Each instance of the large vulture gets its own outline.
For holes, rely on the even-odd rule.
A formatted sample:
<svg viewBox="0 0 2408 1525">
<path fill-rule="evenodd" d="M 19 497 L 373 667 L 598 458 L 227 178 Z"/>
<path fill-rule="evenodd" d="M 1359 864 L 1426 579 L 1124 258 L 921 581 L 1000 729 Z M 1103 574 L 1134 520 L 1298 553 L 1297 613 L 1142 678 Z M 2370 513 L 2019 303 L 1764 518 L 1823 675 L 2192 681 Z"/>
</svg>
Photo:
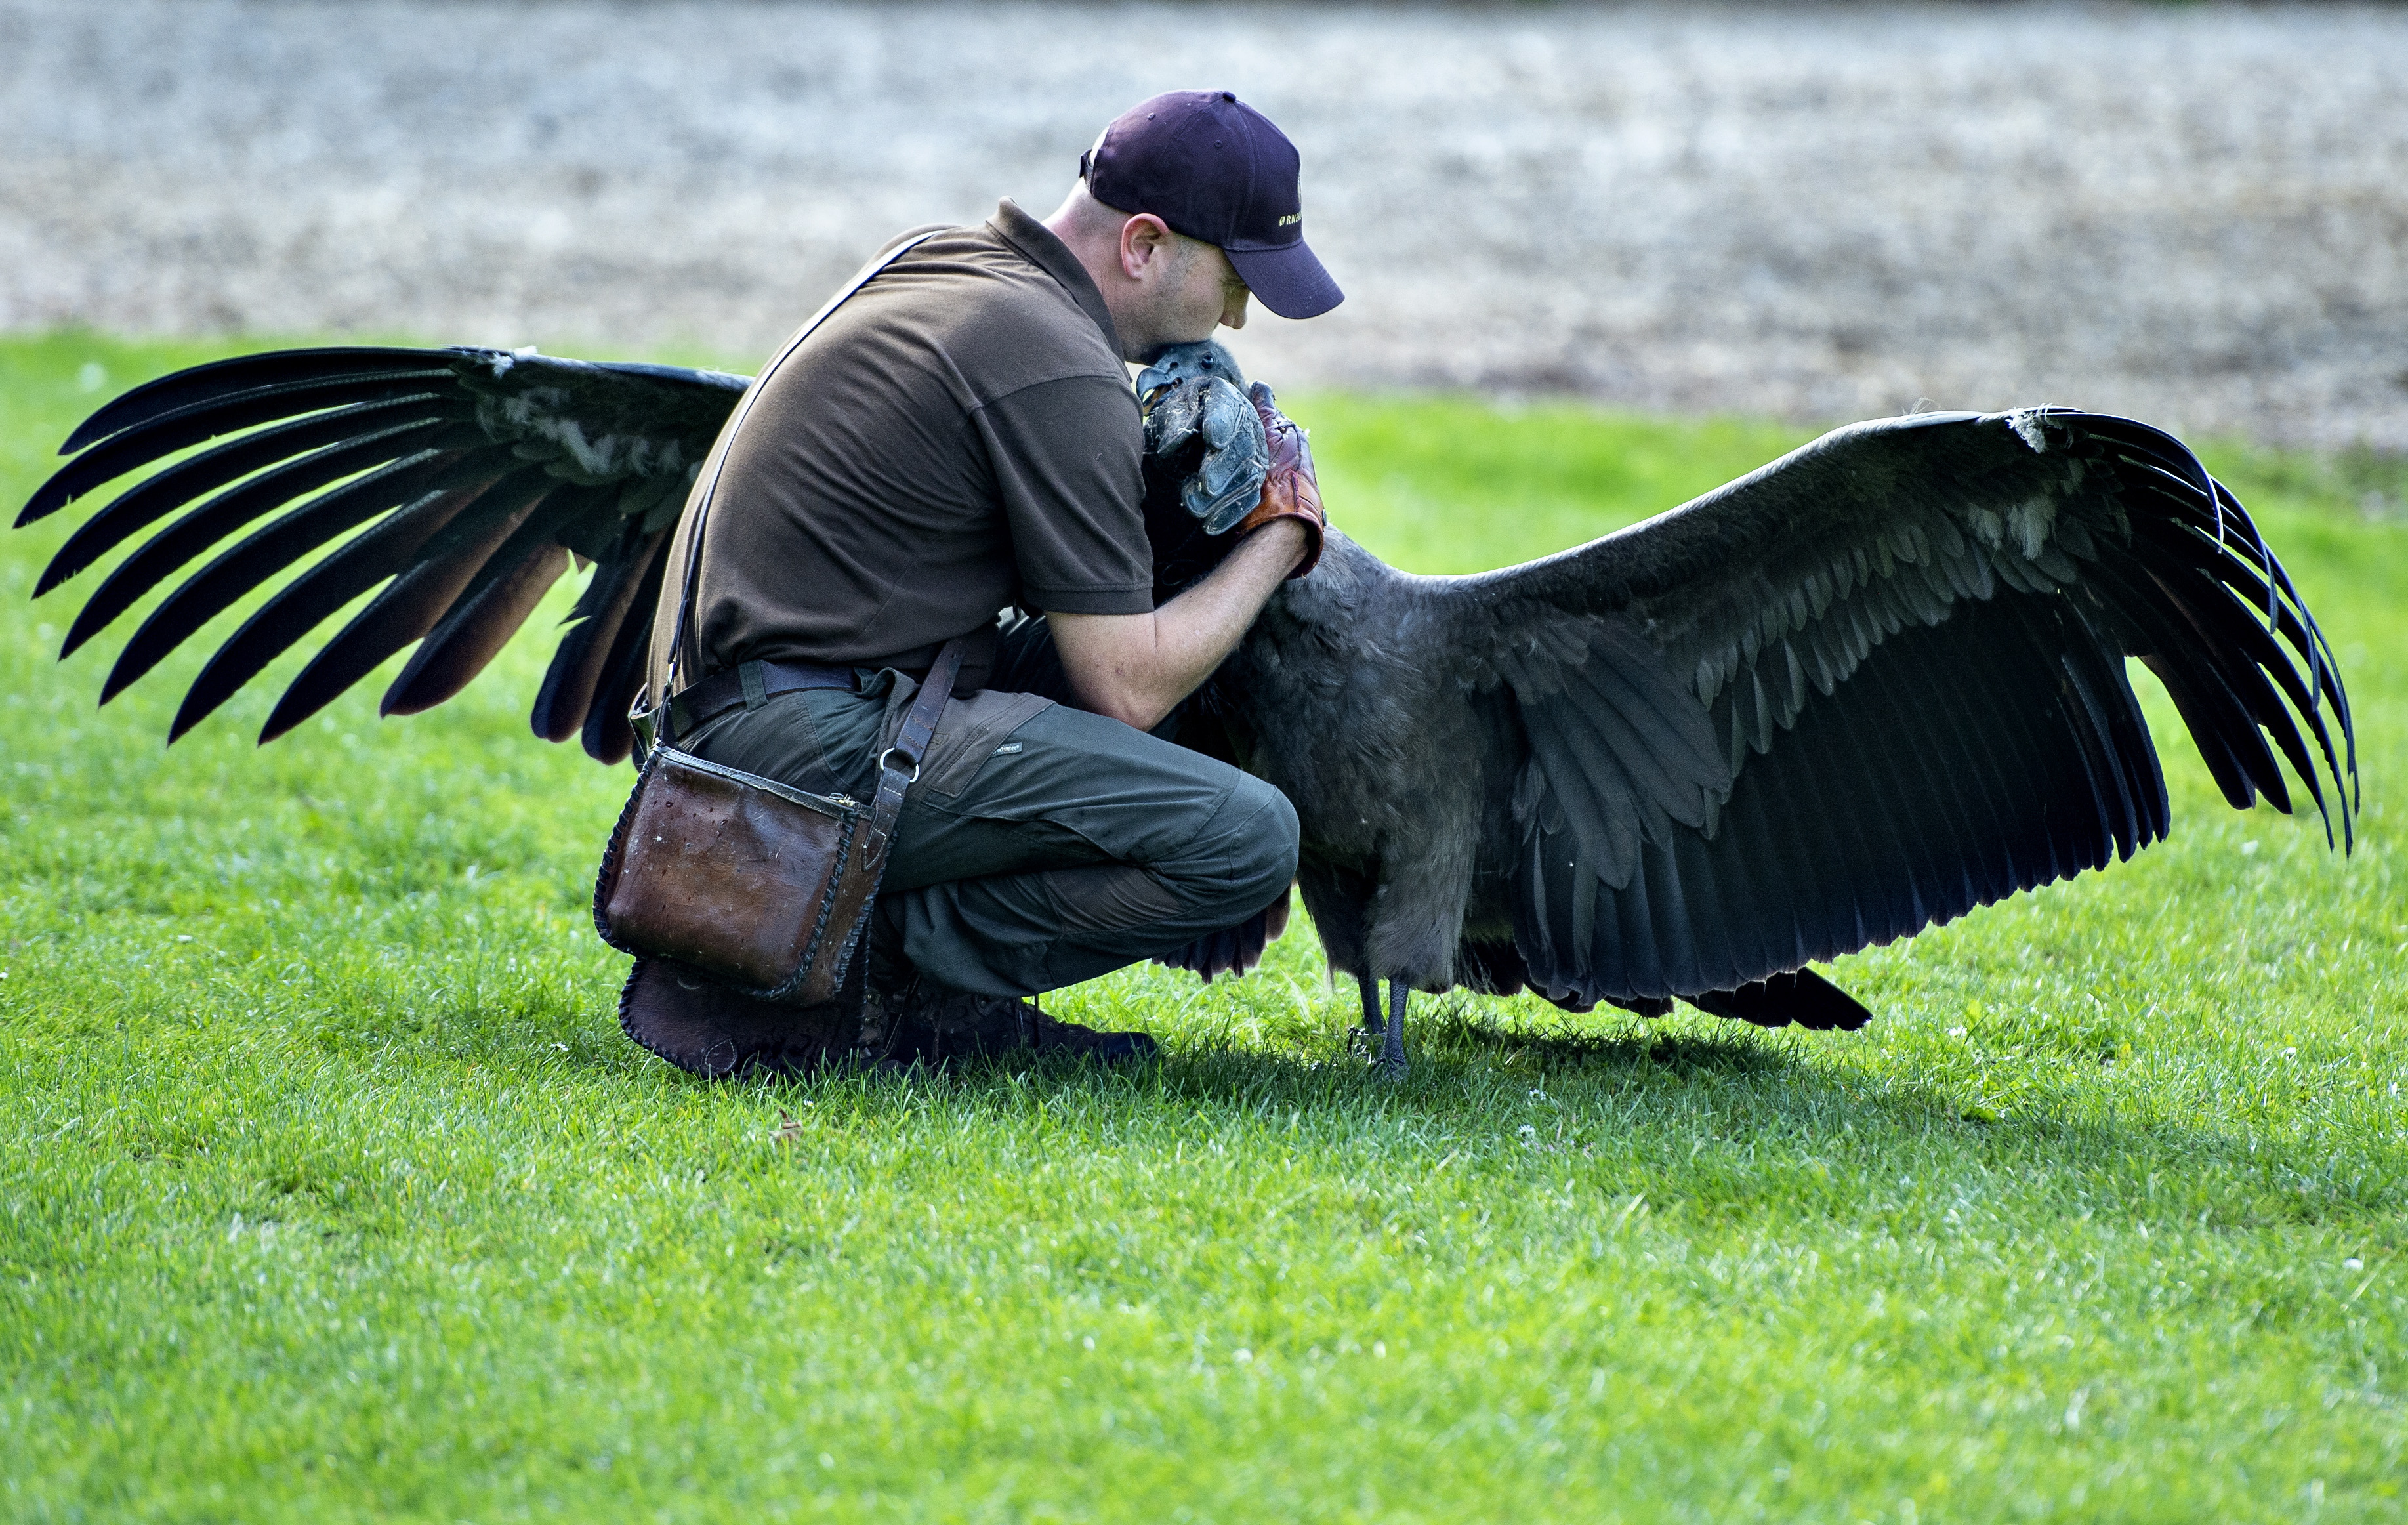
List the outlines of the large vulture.
<svg viewBox="0 0 2408 1525">
<path fill-rule="evenodd" d="M 1408 990 L 1534 991 L 1575 1012 L 1603 1001 L 1656 1015 L 1676 1000 L 1749 1022 L 1853 1029 L 1866 1010 L 1807 967 L 2131 854 L 2166 834 L 2170 802 L 2123 658 L 2139 655 L 2163 682 L 2229 803 L 2293 808 L 2283 761 L 2346 846 L 2357 798 L 2350 711 L 2328 642 L 2247 513 L 2176 439 L 2141 424 L 2067 409 L 1927 414 L 1846 426 L 1678 510 L 1543 560 L 1469 577 L 1404 575 L 1335 532 L 1313 575 L 1283 585 L 1226 666 L 1184 709 L 1180 740 L 1225 755 L 1288 793 L 1303 826 L 1299 885 L 1334 967 L 1351 973 L 1397 1067 Z M 194 445 L 222 440 L 143 479 L 81 525 L 42 575 L 38 597 L 165 519 L 97 587 L 64 638 L 71 654 L 169 578 L 183 579 L 127 641 L 101 691 L 105 702 L 244 595 L 307 563 L 216 650 L 184 698 L 171 741 L 353 598 L 380 587 L 285 690 L 260 740 L 280 736 L 406 646 L 417 648 L 382 699 L 384 713 L 420 712 L 461 691 L 579 556 L 595 565 L 532 709 L 536 734 L 621 760 L 672 520 L 746 379 L 650 365 L 595 365 L 524 352 L 335 348 L 240 357 L 164 377 L 103 407 L 64 442 L 74 458 L 34 496 L 21 525 Z M 1165 595 L 1203 573 L 1226 547 L 1192 518 L 1193 443 L 1149 460 L 1149 525 Z M 1260 951 L 1261 919 L 1180 958 L 1209 976 Z"/>
</svg>

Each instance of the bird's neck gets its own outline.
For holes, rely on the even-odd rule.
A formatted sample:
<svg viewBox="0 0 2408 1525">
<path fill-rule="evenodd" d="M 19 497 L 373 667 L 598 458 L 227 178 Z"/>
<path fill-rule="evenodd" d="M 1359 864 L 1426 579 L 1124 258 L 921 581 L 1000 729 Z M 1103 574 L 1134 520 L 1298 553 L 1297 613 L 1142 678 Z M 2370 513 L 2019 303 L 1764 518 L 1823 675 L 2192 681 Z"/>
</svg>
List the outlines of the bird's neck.
<svg viewBox="0 0 2408 1525">
<path fill-rule="evenodd" d="M 1381 585 L 1400 579 L 1402 575 L 1337 529 L 1326 529 L 1322 555 L 1311 575 L 1283 583 L 1266 605 L 1265 614 L 1310 628 L 1344 628 L 1355 623 Z M 1261 631 L 1265 622 L 1258 620 L 1254 629 Z"/>
</svg>

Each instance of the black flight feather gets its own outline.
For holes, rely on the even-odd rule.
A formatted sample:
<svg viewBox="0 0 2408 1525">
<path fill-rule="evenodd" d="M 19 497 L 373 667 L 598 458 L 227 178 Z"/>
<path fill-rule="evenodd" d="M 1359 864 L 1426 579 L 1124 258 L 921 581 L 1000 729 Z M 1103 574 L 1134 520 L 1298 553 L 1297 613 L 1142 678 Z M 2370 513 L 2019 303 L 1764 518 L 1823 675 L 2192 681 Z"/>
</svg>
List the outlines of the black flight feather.
<svg viewBox="0 0 2408 1525">
<path fill-rule="evenodd" d="M 597 687 L 606 676 L 608 661 L 624 621 L 637 617 L 649 628 L 652 611 L 632 611 L 636 597 L 668 531 L 665 528 L 644 535 L 639 525 L 630 525 L 620 545 L 600 560 L 554 655 L 530 716 L 531 728 L 545 741 L 561 741 L 582 731 Z"/>
<path fill-rule="evenodd" d="M 456 695 L 497 655 L 555 581 L 567 570 L 569 557 L 558 536 L 611 494 L 609 487 L 568 488 L 552 495 L 517 528 L 472 579 L 423 640 L 380 702 L 381 714 L 419 713 Z"/>
<path fill-rule="evenodd" d="M 294 560 L 381 512 L 427 493 L 457 485 L 464 453 L 427 448 L 305 502 L 240 541 L 183 583 L 153 611 L 126 644 L 102 690 L 104 703 L 147 671 L 182 640 Z"/>
<path fill-rule="evenodd" d="M 77 528 L 42 573 L 35 591 L 37 597 L 90 567 L 122 540 L 165 515 L 257 469 L 327 446 L 355 441 L 398 424 L 422 424 L 446 415 L 421 396 L 346 407 L 257 431 L 176 463 L 132 487 Z"/>
<path fill-rule="evenodd" d="M 450 417 L 463 416 L 457 404 L 429 388 L 429 381 L 449 380 L 436 371 L 370 379 L 342 378 L 304 387 L 274 388 L 192 404 L 114 438 L 72 460 L 42 486 L 19 517 L 20 525 L 38 520 L 101 484 L 204 440 L 308 411 L 366 402 L 418 399 Z"/>
<path fill-rule="evenodd" d="M 381 492 L 397 475 L 410 470 L 462 441 L 453 430 L 474 427 L 428 419 L 385 427 L 358 439 L 329 446 L 230 487 L 159 531 L 112 570 L 71 624 L 60 655 L 68 656 L 188 561 L 250 522 L 355 473 L 368 474 L 337 491 L 354 500 Z"/>
<path fill-rule="evenodd" d="M 487 483 L 432 488 L 416 500 L 394 511 L 285 584 L 218 649 L 194 681 L 171 727 L 171 741 L 211 712 L 245 683 L 353 598 L 400 571 L 416 553 L 487 490 Z"/>
<path fill-rule="evenodd" d="M 261 735 L 262 745 L 289 731 L 401 650 L 424 636 L 517 528 L 550 496 L 574 491 L 534 466 L 525 466 L 487 487 L 417 554 L 409 566 L 382 589 L 316 655 L 280 698 Z"/>
<path fill-rule="evenodd" d="M 73 454 L 110 436 L 199 403 L 276 390 L 304 387 L 345 378 L 387 379 L 397 374 L 430 375 L 449 357 L 439 350 L 335 347 L 274 352 L 232 358 L 186 368 L 130 390 L 89 416 L 62 444 L 59 454 Z"/>
</svg>

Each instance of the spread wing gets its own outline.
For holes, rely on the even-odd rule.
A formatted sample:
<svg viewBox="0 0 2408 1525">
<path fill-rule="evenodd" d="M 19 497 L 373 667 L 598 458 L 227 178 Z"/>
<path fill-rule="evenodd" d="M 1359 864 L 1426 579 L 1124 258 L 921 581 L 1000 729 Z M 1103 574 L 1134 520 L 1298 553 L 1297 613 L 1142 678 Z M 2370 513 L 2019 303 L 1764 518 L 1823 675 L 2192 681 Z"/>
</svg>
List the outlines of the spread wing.
<svg viewBox="0 0 2408 1525">
<path fill-rule="evenodd" d="M 458 694 L 520 626 L 576 555 L 596 568 L 564 633 L 530 719 L 548 741 L 580 734 L 590 755 L 616 762 L 632 744 L 624 713 L 638 683 L 670 527 L 695 474 L 748 381 L 738 376 L 655 366 L 575 362 L 523 351 L 333 348 L 264 353 L 183 370 L 130 392 L 92 415 L 62 447 L 73 459 L 39 489 L 16 522 L 29 525 L 105 485 L 208 442 L 129 486 L 75 531 L 39 579 L 37 597 L 84 571 L 138 533 L 152 532 L 97 585 L 67 632 L 62 656 L 79 649 L 164 582 L 182 578 L 128 640 L 102 690 L 105 703 L 235 602 L 298 568 L 210 657 L 184 698 L 169 738 L 180 737 L 274 659 L 363 594 L 380 590 L 322 647 L 277 704 L 260 741 L 283 734 L 412 641 L 419 647 L 382 698 L 383 713 L 416 713 Z"/>
<path fill-rule="evenodd" d="M 1562 997 L 1628 1001 L 1733 989 L 1899 936 L 2133 852 L 2166 834 L 2170 810 L 2158 761 L 2123 667 L 2135 655 L 2159 675 L 2229 803 L 2293 805 L 2283 759 L 2346 845 L 2357 798 L 2349 705 L 2327 643 L 2287 576 L 2240 504 L 2171 436 L 2129 421 L 2053 408 L 2001 415 L 1930 414 L 1846 427 L 1684 508 L 1558 556 L 1458 582 L 1456 636 L 1478 686 L 1511 685 L 1530 746 L 1512 805 L 1522 828 L 1514 939 L 1535 985 Z"/>
</svg>

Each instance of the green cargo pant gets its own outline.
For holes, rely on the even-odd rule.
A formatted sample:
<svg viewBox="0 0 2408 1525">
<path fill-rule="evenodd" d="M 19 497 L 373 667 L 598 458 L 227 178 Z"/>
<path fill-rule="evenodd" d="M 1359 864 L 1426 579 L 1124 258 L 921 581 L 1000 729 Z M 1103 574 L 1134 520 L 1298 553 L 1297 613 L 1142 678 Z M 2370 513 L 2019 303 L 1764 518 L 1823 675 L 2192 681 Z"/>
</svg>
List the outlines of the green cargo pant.
<svg viewBox="0 0 2408 1525">
<path fill-rule="evenodd" d="M 1093 978 L 1238 924 L 1284 894 L 1295 873 L 1299 834 L 1293 806 L 1273 787 L 1226 764 L 1107 718 L 1073 709 L 1042 618 L 1010 624 L 987 689 L 955 698 L 940 722 L 903 809 L 872 931 L 872 979 L 891 978 L 897 958 L 938 985 L 980 995 L 1027 997 Z M 816 792 L 872 797 L 877 756 L 894 735 L 917 684 L 892 669 L 864 674 L 856 691 L 803 689 L 710 722 L 685 743 L 705 758 Z"/>
</svg>

